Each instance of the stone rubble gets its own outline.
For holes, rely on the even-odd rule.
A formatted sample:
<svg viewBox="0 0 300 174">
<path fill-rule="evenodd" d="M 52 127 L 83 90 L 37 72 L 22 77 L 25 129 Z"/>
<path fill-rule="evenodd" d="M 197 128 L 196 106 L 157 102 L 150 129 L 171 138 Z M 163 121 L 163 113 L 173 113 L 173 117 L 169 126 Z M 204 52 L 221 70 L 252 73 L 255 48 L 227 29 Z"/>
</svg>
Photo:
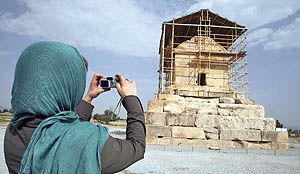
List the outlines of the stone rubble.
<svg viewBox="0 0 300 174">
<path fill-rule="evenodd" d="M 186 97 L 182 97 L 178 95 L 164 94 L 156 95 L 156 100 L 150 100 L 148 104 L 148 110 L 145 114 L 145 118 L 147 133 L 146 140 L 148 144 L 171 145 L 183 145 L 209 147 L 226 148 L 252 148 L 275 149 L 288 149 L 287 145 L 288 137 L 287 132 L 275 132 L 276 124 L 274 118 L 265 118 L 265 111 L 263 105 L 254 105 L 254 101 L 243 96 L 230 97 L 208 98 Z"/>
</svg>

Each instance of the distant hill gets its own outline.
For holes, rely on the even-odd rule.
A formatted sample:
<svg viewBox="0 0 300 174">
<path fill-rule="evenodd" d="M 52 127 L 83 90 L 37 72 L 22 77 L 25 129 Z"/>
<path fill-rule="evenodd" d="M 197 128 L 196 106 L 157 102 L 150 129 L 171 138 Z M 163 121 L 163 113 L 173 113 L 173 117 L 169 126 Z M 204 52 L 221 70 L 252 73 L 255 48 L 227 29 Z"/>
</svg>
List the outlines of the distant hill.
<svg viewBox="0 0 300 174">
<path fill-rule="evenodd" d="M 7 108 L 0 106 L 0 110 L 7 109 Z"/>
<path fill-rule="evenodd" d="M 300 126 L 298 125 L 290 125 L 292 126 L 286 126 L 290 129 L 297 130 L 300 130 Z"/>
</svg>

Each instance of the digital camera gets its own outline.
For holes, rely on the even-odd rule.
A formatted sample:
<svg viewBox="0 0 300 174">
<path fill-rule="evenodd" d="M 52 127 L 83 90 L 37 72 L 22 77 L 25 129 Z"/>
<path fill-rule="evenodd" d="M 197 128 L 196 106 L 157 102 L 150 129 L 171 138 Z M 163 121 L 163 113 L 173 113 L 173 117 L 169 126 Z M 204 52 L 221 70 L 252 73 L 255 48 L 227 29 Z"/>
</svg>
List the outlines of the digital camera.
<svg viewBox="0 0 300 174">
<path fill-rule="evenodd" d="M 116 83 L 119 83 L 120 81 L 121 80 L 117 77 L 103 77 L 102 79 L 101 77 L 100 83 L 100 87 L 105 88 L 116 88 Z"/>
</svg>

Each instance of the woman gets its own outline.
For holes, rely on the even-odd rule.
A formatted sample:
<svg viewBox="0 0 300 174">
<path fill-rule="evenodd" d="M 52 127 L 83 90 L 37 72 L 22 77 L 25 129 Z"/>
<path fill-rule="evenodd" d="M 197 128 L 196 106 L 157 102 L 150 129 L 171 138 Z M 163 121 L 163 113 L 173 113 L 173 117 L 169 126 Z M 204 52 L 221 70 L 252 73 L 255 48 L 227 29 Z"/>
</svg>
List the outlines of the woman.
<svg viewBox="0 0 300 174">
<path fill-rule="evenodd" d="M 143 110 L 140 102 L 136 95 L 136 88 L 134 82 L 129 82 L 120 74 L 118 74 L 121 82 L 117 84 L 117 89 L 120 95 L 123 99 L 122 103 L 128 113 L 127 121 L 126 140 L 117 139 L 109 136 L 107 129 L 99 125 L 94 125 L 89 122 L 93 107 L 90 103 L 96 97 L 107 90 L 98 88 L 99 81 L 103 76 L 95 73 L 86 96 L 81 102 L 85 88 L 87 66 L 86 62 L 76 49 L 68 45 L 57 42 L 38 42 L 31 45 L 24 50 L 20 56 L 16 66 L 14 82 L 12 90 L 12 98 L 11 103 L 14 110 L 14 115 L 6 131 L 4 143 L 4 149 L 6 162 L 10 173 L 102 173 L 113 173 L 122 170 L 143 157 L 145 150 L 145 130 Z"/>
</svg>

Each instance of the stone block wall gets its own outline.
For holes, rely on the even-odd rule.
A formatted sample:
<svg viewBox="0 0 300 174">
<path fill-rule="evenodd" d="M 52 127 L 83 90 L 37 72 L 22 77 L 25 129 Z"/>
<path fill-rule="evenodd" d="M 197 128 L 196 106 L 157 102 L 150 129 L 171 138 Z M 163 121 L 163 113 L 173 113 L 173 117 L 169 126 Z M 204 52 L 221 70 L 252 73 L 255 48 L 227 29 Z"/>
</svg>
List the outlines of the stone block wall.
<svg viewBox="0 0 300 174">
<path fill-rule="evenodd" d="M 157 97 L 160 99 L 148 101 L 148 110 L 145 114 L 145 118 L 147 131 L 147 144 L 174 145 L 185 145 L 209 147 L 214 146 L 220 147 L 243 148 L 287 149 L 288 137 L 287 132 L 275 132 L 276 123 L 274 119 L 265 117 L 264 107 L 261 105 L 255 105 L 253 100 L 245 98 L 232 98 L 226 97 L 205 99 L 203 98 L 183 97 L 175 95 L 163 94 Z"/>
<path fill-rule="evenodd" d="M 216 42 L 212 38 L 206 37 L 201 37 L 195 36 L 189 40 L 181 43 L 174 48 L 174 73 L 174 81 L 177 89 L 181 89 L 186 86 L 196 86 L 197 76 L 198 72 L 206 73 L 206 82 L 208 88 L 215 87 L 222 87 L 227 89 L 229 88 L 228 84 L 228 65 L 220 62 L 221 61 L 228 61 L 228 57 L 227 53 L 230 53 L 223 46 Z M 219 53 L 220 54 L 211 54 L 213 55 L 206 54 L 202 54 L 201 57 L 202 60 L 208 60 L 215 63 L 209 64 L 206 62 L 201 62 L 200 72 L 196 66 L 196 62 L 199 62 L 199 55 L 193 54 L 186 54 L 186 52 L 199 53 L 199 51 Z"/>
</svg>

